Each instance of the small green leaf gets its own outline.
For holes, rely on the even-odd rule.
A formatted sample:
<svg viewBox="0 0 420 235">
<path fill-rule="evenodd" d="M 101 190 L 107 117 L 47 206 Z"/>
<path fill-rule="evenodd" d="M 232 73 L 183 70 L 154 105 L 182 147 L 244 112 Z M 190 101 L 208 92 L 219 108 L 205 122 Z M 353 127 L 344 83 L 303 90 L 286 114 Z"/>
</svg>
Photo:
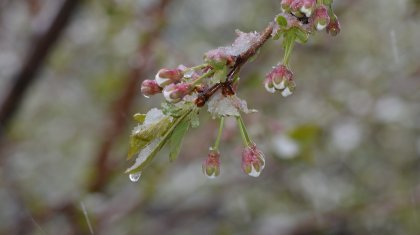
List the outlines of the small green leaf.
<svg viewBox="0 0 420 235">
<path fill-rule="evenodd" d="M 296 37 L 296 38 L 298 42 L 302 43 L 302 44 L 307 42 L 309 37 L 308 33 L 300 29 L 296 28 L 296 30 L 294 30 Z"/>
<path fill-rule="evenodd" d="M 176 160 L 180 152 L 182 144 L 182 141 L 189 128 L 190 124 L 190 118 L 186 118 L 180 122 L 174 130 L 169 140 L 170 153 L 169 157 L 171 162 L 172 161 Z"/>
<path fill-rule="evenodd" d="M 145 149 L 140 150 L 140 155 L 144 152 L 141 151 L 148 151 L 143 153 L 147 155 L 145 155 L 140 159 L 136 159 L 136 161 L 134 165 L 126 170 L 126 173 L 130 173 L 130 174 L 139 172 L 143 170 L 154 158 L 157 154 L 167 142 L 175 128 L 192 112 L 192 109 L 186 109 L 188 110 L 183 110 L 183 115 L 178 118 L 177 118 L 172 122 L 170 122 L 169 128 L 166 129 L 163 134 L 159 137 L 157 137 L 148 143 L 150 147 L 154 149 L 143 148 Z M 152 146 L 150 146 L 153 141 L 160 141 L 158 142 Z"/>
<path fill-rule="evenodd" d="M 132 135 L 130 138 L 129 144 L 129 148 L 128 153 L 127 160 L 131 159 L 132 157 L 148 144 L 148 141 L 143 140 L 136 137 L 137 136 Z"/>
<path fill-rule="evenodd" d="M 223 68 L 216 71 L 214 75 L 214 80 L 218 82 L 221 82 L 222 83 L 226 81 L 226 79 L 228 71 L 227 66 L 223 66 Z"/>
<path fill-rule="evenodd" d="M 133 115 L 133 119 L 140 124 L 143 124 L 144 120 L 145 122 L 146 114 L 143 114 L 137 113 Z"/>
<path fill-rule="evenodd" d="M 279 26 L 283 28 L 287 27 L 288 23 L 287 20 L 284 16 L 280 15 L 279 14 L 276 18 L 276 21 Z"/>
<path fill-rule="evenodd" d="M 148 144 L 154 139 L 155 139 L 164 135 L 166 131 L 170 128 L 172 124 L 169 117 L 165 117 L 167 118 L 164 118 L 158 122 L 151 124 L 147 126 L 143 126 L 144 129 L 141 130 L 132 134 L 130 138 L 130 145 L 127 159 L 128 159 L 132 158 L 135 154 L 139 152 Z"/>
</svg>

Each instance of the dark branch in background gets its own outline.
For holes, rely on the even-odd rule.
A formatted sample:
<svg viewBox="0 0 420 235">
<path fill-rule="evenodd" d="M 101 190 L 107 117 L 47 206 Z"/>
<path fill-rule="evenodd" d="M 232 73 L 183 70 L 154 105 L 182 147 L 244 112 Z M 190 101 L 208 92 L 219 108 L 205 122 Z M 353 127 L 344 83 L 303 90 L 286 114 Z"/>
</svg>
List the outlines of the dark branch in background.
<svg viewBox="0 0 420 235">
<path fill-rule="evenodd" d="M 10 87 L 6 92 L 0 104 L 0 139 L 2 139 L 7 128 L 21 105 L 27 90 L 35 81 L 38 77 L 37 75 L 50 52 L 69 23 L 72 16 L 76 11 L 77 6 L 81 3 L 81 0 L 64 0 L 61 6 L 51 24 L 44 33 L 39 36 L 32 45 L 31 50 L 25 60 L 21 69 L 11 79 L 12 83 Z"/>
<path fill-rule="evenodd" d="M 129 113 L 136 96 L 140 91 L 141 78 L 145 75 L 145 71 L 150 64 L 152 56 L 150 56 L 151 49 L 155 43 L 158 36 L 166 24 L 165 10 L 171 1 L 172 0 L 162 0 L 150 9 L 146 9 L 144 12 L 152 15 L 154 26 L 144 33 L 144 39 L 138 49 L 138 58 L 142 58 L 141 62 L 134 67 L 129 73 L 129 77 L 120 97 L 114 104 L 111 109 L 112 120 L 108 127 L 104 128 L 103 139 L 98 149 L 98 153 L 95 159 L 95 163 L 93 177 L 90 183 L 89 188 L 90 191 L 100 191 L 107 182 L 112 172 L 112 164 L 109 159 L 112 148 L 116 141 L 115 141 L 123 132 L 130 117 L 125 114 Z"/>
<path fill-rule="evenodd" d="M 210 97 L 214 94 L 221 88 L 222 88 L 223 95 L 227 96 L 229 95 L 233 95 L 234 93 L 232 86 L 234 79 L 239 73 L 242 66 L 248 62 L 258 51 L 272 36 L 272 34 L 274 27 L 274 25 L 271 21 L 268 26 L 264 30 L 261 35 L 259 40 L 254 43 L 248 50 L 236 57 L 235 63 L 233 67 L 227 75 L 226 82 L 222 83 L 218 83 L 214 85 L 200 94 L 199 95 L 195 102 L 198 107 L 203 107 Z"/>
<path fill-rule="evenodd" d="M 152 18 L 155 25 L 145 32 L 140 32 L 144 40 L 139 44 L 138 57 L 146 59 L 141 61 L 146 61 L 139 64 L 129 71 L 126 87 L 123 89 L 120 97 L 111 108 L 112 121 L 108 127 L 104 129 L 104 138 L 99 147 L 95 161 L 93 177 L 87 186 L 87 190 L 96 192 L 103 191 L 105 186 L 109 181 L 110 177 L 113 172 L 112 164 L 109 158 L 111 150 L 115 143 L 115 139 L 123 132 L 128 120 L 125 114 L 128 113 L 134 102 L 134 100 L 140 89 L 140 79 L 146 72 L 147 68 L 152 62 L 150 54 L 159 35 L 166 23 L 165 10 L 172 0 L 162 0 L 150 8 L 144 10 L 144 14 L 148 14 Z M 89 230 L 84 220 L 79 220 L 84 216 L 79 204 L 73 201 L 67 201 L 56 205 L 50 206 L 38 211 L 30 216 L 22 216 L 16 224 L 25 228 L 24 234 L 27 234 L 27 230 L 31 230 L 35 229 L 33 222 L 34 220 L 41 225 L 46 222 L 59 215 L 64 215 L 71 225 L 72 234 L 88 234 Z M 94 220 L 95 222 L 94 231 L 101 231 L 102 220 L 106 220 L 108 215 L 100 216 Z"/>
</svg>

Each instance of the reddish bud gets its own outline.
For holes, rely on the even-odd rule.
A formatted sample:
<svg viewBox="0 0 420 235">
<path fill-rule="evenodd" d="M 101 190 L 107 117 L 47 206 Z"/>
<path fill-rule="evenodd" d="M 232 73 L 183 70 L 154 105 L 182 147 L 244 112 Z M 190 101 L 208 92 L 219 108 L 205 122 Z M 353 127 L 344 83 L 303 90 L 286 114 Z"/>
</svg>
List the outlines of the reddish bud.
<svg viewBox="0 0 420 235">
<path fill-rule="evenodd" d="M 264 82 L 264 85 L 267 91 L 274 93 L 276 89 L 282 91 L 281 94 L 285 97 L 291 95 L 293 90 L 294 90 L 295 86 L 293 73 L 284 65 L 276 65 L 271 72 L 266 75 L 266 78 Z"/>
<path fill-rule="evenodd" d="M 291 6 L 291 4 L 295 1 L 293 0 L 282 0 L 281 3 L 281 7 L 284 13 L 285 12 L 290 12 Z"/>
<path fill-rule="evenodd" d="M 161 92 L 162 90 L 162 89 L 157 83 L 155 80 L 144 80 L 141 85 L 141 92 L 144 96 L 148 97 L 149 96 L 154 95 Z"/>
<path fill-rule="evenodd" d="M 264 168 L 265 166 L 265 159 L 263 153 L 258 149 L 257 148 L 255 144 L 252 144 L 254 145 L 244 148 L 244 149 L 242 153 L 242 170 L 247 174 L 250 176 L 254 177 L 258 177 Z"/>
<path fill-rule="evenodd" d="M 310 17 L 312 14 L 315 8 L 316 4 L 316 0 L 303 0 L 302 2 L 302 6 L 300 7 L 300 11 L 304 14 L 305 14 L 306 17 Z"/>
<path fill-rule="evenodd" d="M 214 150 L 211 148 L 206 160 L 203 163 L 202 168 L 203 172 L 207 177 L 211 179 L 217 177 L 220 173 L 220 153 L 216 150 Z"/>
<path fill-rule="evenodd" d="M 334 16 L 330 21 L 326 29 L 328 34 L 335 36 L 339 34 L 341 30 L 341 27 L 338 19 L 337 16 L 334 15 Z"/>
<path fill-rule="evenodd" d="M 192 87 L 190 84 L 186 83 L 180 83 L 176 84 L 171 84 L 165 87 L 163 91 L 164 96 L 167 101 L 172 103 L 176 103 L 180 101 L 187 95 L 192 91 Z"/>
<path fill-rule="evenodd" d="M 320 31 L 327 27 L 330 21 L 330 18 L 328 14 L 327 8 L 325 6 L 321 6 L 317 8 L 316 9 L 313 17 L 314 26 L 316 29 L 316 30 Z"/>
<path fill-rule="evenodd" d="M 176 83 L 180 81 L 183 77 L 183 72 L 179 69 L 168 69 L 164 68 L 159 70 L 155 77 L 155 79 L 157 83 L 160 87 L 164 87 L 172 83 Z"/>
</svg>

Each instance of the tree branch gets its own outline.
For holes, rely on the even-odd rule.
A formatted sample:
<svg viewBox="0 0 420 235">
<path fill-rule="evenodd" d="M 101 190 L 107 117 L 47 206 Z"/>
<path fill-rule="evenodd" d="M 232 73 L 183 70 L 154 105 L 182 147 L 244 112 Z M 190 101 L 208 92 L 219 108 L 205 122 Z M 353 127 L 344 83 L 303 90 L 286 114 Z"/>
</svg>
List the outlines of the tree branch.
<svg viewBox="0 0 420 235">
<path fill-rule="evenodd" d="M 21 69 L 13 77 L 11 87 L 7 91 L 0 105 L 0 140 L 3 136 L 5 131 L 18 110 L 28 89 L 38 77 L 38 73 L 52 49 L 67 26 L 69 24 L 71 16 L 75 13 L 77 7 L 81 2 L 81 0 L 64 0 L 58 12 L 50 25 L 45 32 L 34 43 Z"/>
<path fill-rule="evenodd" d="M 243 53 L 236 57 L 235 64 L 227 75 L 226 82 L 222 83 L 218 83 L 209 88 L 200 94 L 195 101 L 195 102 L 198 107 L 202 107 L 207 102 L 210 97 L 214 94 L 221 88 L 223 88 L 223 94 L 227 96 L 228 95 L 233 95 L 234 92 L 231 86 L 234 80 L 235 76 L 239 74 L 240 70 L 244 64 L 246 64 L 258 51 L 272 36 L 272 33 L 274 29 L 274 23 L 270 22 L 268 26 L 264 30 L 261 34 L 260 39 L 252 45 Z"/>
</svg>

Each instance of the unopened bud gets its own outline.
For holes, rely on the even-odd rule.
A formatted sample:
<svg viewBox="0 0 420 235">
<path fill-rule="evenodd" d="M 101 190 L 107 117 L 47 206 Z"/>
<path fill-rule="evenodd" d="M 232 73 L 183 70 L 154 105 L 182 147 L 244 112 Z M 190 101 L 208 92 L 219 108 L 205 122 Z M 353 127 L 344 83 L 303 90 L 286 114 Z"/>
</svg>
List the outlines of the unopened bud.
<svg viewBox="0 0 420 235">
<path fill-rule="evenodd" d="M 281 3 L 281 7 L 283 12 L 290 12 L 291 6 L 291 5 L 294 0 L 282 0 Z"/>
<path fill-rule="evenodd" d="M 264 83 L 266 90 L 272 93 L 276 90 L 281 90 L 281 94 L 285 97 L 291 95 L 293 90 L 294 90 L 295 86 L 293 73 L 284 65 L 276 65 L 271 72 L 267 74 Z"/>
<path fill-rule="evenodd" d="M 160 87 L 164 87 L 172 83 L 176 83 L 180 81 L 183 77 L 183 72 L 179 69 L 168 69 L 164 68 L 159 70 L 155 77 L 155 79 L 157 83 Z"/>
<path fill-rule="evenodd" d="M 271 93 L 275 93 L 276 90 L 273 83 L 272 77 L 268 76 L 267 76 L 264 81 L 264 86 L 267 91 Z"/>
<path fill-rule="evenodd" d="M 211 148 L 209 153 L 206 159 L 203 163 L 202 168 L 203 172 L 207 177 L 211 179 L 217 177 L 220 173 L 220 154 L 218 151 Z"/>
<path fill-rule="evenodd" d="M 154 95 L 161 92 L 162 90 L 162 89 L 157 83 L 155 80 L 144 80 L 141 85 L 141 92 L 144 96 L 148 97 L 149 96 Z"/>
<path fill-rule="evenodd" d="M 341 27 L 338 19 L 337 16 L 334 15 L 334 16 L 330 21 L 326 29 L 328 34 L 335 36 L 339 34 L 341 30 Z"/>
<path fill-rule="evenodd" d="M 300 7 L 300 11 L 304 14 L 305 14 L 306 17 L 310 17 L 312 14 L 315 8 L 316 4 L 316 0 L 303 0 L 302 6 Z"/>
<path fill-rule="evenodd" d="M 265 159 L 263 153 L 258 149 L 257 148 L 255 144 L 252 144 L 254 145 L 244 148 L 244 149 L 242 153 L 242 170 L 248 175 L 254 177 L 258 177 L 264 168 L 265 166 Z"/>
<path fill-rule="evenodd" d="M 326 28 L 330 21 L 330 18 L 328 14 L 327 8 L 325 6 L 321 6 L 317 8 L 316 9 L 314 13 L 314 25 L 316 29 L 316 30 L 320 31 Z"/>
<path fill-rule="evenodd" d="M 163 91 L 163 94 L 165 98 L 167 101 L 172 103 L 176 103 L 180 101 L 187 95 L 192 91 L 192 87 L 190 84 L 184 83 L 179 83 L 177 84 L 171 84 L 165 87 Z"/>
</svg>

